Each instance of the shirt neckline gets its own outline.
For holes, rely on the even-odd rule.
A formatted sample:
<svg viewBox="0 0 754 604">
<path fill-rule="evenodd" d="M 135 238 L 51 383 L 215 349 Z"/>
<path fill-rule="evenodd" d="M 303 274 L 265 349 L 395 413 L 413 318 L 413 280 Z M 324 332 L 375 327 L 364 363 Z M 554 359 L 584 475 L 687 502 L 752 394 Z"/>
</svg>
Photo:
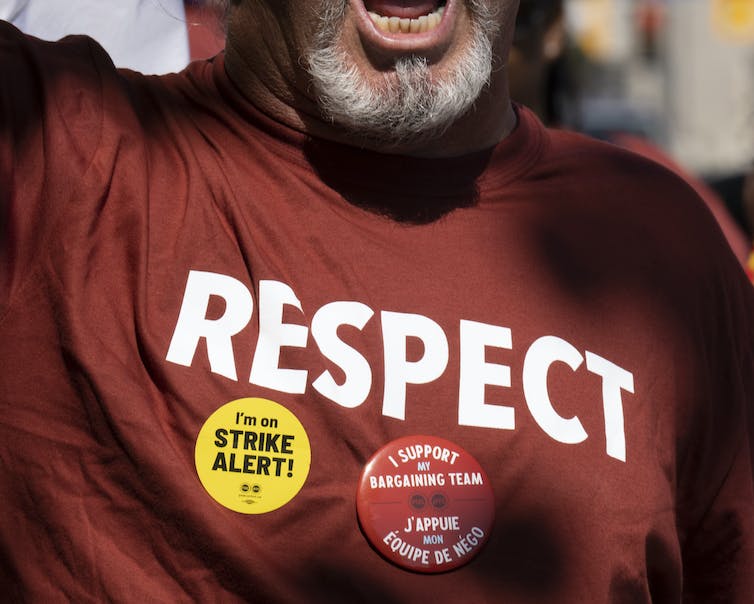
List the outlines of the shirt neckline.
<svg viewBox="0 0 754 604">
<path fill-rule="evenodd" d="M 502 188 L 521 177 L 533 167 L 544 150 L 548 139 L 546 129 L 531 111 L 514 103 L 517 123 L 512 132 L 495 147 L 456 157 L 425 158 L 381 153 L 345 144 L 314 138 L 279 122 L 262 111 L 239 90 L 225 70 L 225 56 L 222 52 L 213 61 L 213 78 L 220 94 L 242 120 L 254 127 L 253 136 L 264 135 L 266 147 L 288 161 L 308 169 L 313 169 L 327 185 L 343 193 L 345 198 L 362 196 L 384 199 L 388 196 L 400 205 L 402 199 L 423 200 L 446 200 L 470 197 L 478 198 L 482 193 Z"/>
</svg>

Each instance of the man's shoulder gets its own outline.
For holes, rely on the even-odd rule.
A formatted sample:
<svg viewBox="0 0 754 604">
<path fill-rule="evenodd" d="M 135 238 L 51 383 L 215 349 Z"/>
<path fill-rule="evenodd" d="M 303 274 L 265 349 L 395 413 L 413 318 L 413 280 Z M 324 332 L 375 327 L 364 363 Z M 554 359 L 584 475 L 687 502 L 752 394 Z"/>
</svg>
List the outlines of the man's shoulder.
<svg viewBox="0 0 754 604">
<path fill-rule="evenodd" d="M 212 96 L 212 67 L 210 63 L 193 65 L 182 72 L 156 76 L 116 68 L 106 51 L 94 40 L 85 36 L 69 36 L 55 42 L 43 41 L 24 34 L 11 25 L 0 21 L 0 85 L 4 91 L 0 104 L 0 122 L 7 125 L 7 131 L 13 133 L 10 143 L 14 148 L 30 148 L 42 141 L 35 134 L 41 132 L 48 148 L 53 148 L 65 157 L 65 149 L 75 149 L 74 155 L 91 158 L 96 149 L 119 139 L 145 136 L 152 139 L 164 136 L 179 144 L 175 129 L 190 127 L 196 120 L 177 118 L 189 114 L 204 112 L 217 100 Z"/>
<path fill-rule="evenodd" d="M 115 70 L 111 60 L 104 49 L 93 39 L 84 35 L 69 35 L 57 41 L 47 41 L 25 34 L 11 24 L 0 20 L 0 39 L 2 43 L 0 50 L 0 57 L 4 72 L 14 66 L 20 69 L 33 69 L 38 76 L 54 76 L 59 80 L 108 70 Z"/>
<path fill-rule="evenodd" d="M 549 133 L 550 144 L 544 165 L 550 170 L 554 169 L 584 191 L 611 192 L 610 198 L 623 203 L 627 197 L 639 206 L 650 205 L 658 208 L 669 202 L 672 206 L 677 203 L 703 207 L 702 203 L 690 183 L 677 172 L 646 154 L 638 153 L 613 142 L 599 139 L 569 130 L 551 129 Z"/>
<path fill-rule="evenodd" d="M 171 90 L 179 87 L 187 78 L 182 74 L 168 74 L 164 76 L 147 76 L 131 70 L 117 68 L 104 48 L 93 38 L 83 35 L 71 35 L 54 42 L 42 40 L 25 34 L 9 23 L 0 20 L 0 77 L 6 92 L 6 102 L 10 101 L 17 110 L 37 111 L 42 110 L 56 110 L 64 114 L 70 107 L 70 118 L 86 117 L 87 113 L 75 109 L 78 104 L 90 105 L 95 102 L 105 105 L 114 102 L 134 103 L 142 96 L 158 97 L 163 94 L 169 95 Z"/>
<path fill-rule="evenodd" d="M 664 178 L 663 174 L 667 172 L 660 163 L 645 156 L 630 150 L 609 139 L 602 139 L 568 129 L 550 128 L 548 130 L 551 143 L 550 147 L 552 156 L 561 159 L 569 159 L 575 163 L 582 163 L 586 160 L 589 164 L 602 169 L 607 169 L 607 175 L 628 171 L 639 170 L 660 178 Z"/>
<path fill-rule="evenodd" d="M 56 42 L 44 41 L 24 34 L 10 24 L 0 21 L 0 83 L 3 89 L 1 121 L 10 125 L 10 130 L 20 136 L 15 144 L 27 139 L 29 133 L 41 129 L 47 132 L 71 128 L 70 136 L 85 138 L 99 128 L 103 106 L 104 81 L 117 78 L 117 71 L 104 50 L 93 40 L 85 36 L 70 36 Z M 82 131 L 77 132 L 80 124 Z"/>
<path fill-rule="evenodd" d="M 596 231 L 607 233 L 613 241 L 620 239 L 648 263 L 654 258 L 668 258 L 674 266 L 683 263 L 697 266 L 729 253 L 728 246 L 710 210 L 688 181 L 674 171 L 652 159 L 610 142 L 563 130 L 549 130 L 547 150 L 528 174 L 522 185 L 538 186 L 540 192 L 545 188 L 548 211 L 572 225 L 574 232 L 585 233 L 594 241 Z"/>
</svg>

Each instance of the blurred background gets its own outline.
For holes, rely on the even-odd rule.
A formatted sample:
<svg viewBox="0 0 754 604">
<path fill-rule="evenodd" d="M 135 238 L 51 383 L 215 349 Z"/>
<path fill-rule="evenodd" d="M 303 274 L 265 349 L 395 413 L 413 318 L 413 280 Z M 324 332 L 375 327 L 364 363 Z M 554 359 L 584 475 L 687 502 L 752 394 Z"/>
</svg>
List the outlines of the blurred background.
<svg viewBox="0 0 754 604">
<path fill-rule="evenodd" d="M 564 120 L 586 131 L 619 128 L 636 130 L 654 141 L 687 167 L 708 177 L 717 177 L 748 168 L 754 156 L 754 0 L 565 0 L 564 7 L 569 44 L 568 55 L 574 75 L 580 80 L 572 98 L 563 100 Z"/>
<path fill-rule="evenodd" d="M 566 49 L 555 69 L 563 72 L 556 76 L 563 84 L 555 102 L 562 124 L 603 138 L 606 132 L 621 131 L 637 134 L 651 141 L 685 168 L 704 179 L 722 194 L 734 213 L 739 214 L 741 176 L 750 169 L 754 156 L 754 0 L 563 0 Z"/>
</svg>

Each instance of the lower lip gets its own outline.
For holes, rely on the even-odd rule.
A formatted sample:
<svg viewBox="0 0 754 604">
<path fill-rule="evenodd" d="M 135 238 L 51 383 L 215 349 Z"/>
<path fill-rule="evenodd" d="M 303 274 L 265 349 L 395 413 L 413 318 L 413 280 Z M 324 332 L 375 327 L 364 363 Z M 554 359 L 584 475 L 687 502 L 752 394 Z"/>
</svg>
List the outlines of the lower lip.
<svg viewBox="0 0 754 604">
<path fill-rule="evenodd" d="M 362 0 L 349 0 L 352 9 L 355 14 L 359 33 L 368 45 L 379 51 L 397 55 L 410 53 L 415 54 L 431 53 L 449 45 L 458 10 L 459 3 L 455 0 L 448 0 L 441 21 L 433 30 L 421 33 L 391 33 L 380 30 L 372 20 L 367 11 Z"/>
</svg>

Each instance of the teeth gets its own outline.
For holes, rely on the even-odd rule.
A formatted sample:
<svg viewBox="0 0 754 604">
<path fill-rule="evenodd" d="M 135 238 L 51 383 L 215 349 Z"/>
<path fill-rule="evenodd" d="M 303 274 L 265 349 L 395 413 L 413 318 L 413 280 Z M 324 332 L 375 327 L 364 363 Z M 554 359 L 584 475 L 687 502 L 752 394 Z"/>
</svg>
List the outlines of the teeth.
<svg viewBox="0 0 754 604">
<path fill-rule="evenodd" d="M 441 6 L 435 11 L 415 19 L 382 16 L 373 12 L 368 13 L 377 28 L 386 33 L 423 33 L 432 30 L 438 26 L 442 19 L 445 7 Z"/>
</svg>

